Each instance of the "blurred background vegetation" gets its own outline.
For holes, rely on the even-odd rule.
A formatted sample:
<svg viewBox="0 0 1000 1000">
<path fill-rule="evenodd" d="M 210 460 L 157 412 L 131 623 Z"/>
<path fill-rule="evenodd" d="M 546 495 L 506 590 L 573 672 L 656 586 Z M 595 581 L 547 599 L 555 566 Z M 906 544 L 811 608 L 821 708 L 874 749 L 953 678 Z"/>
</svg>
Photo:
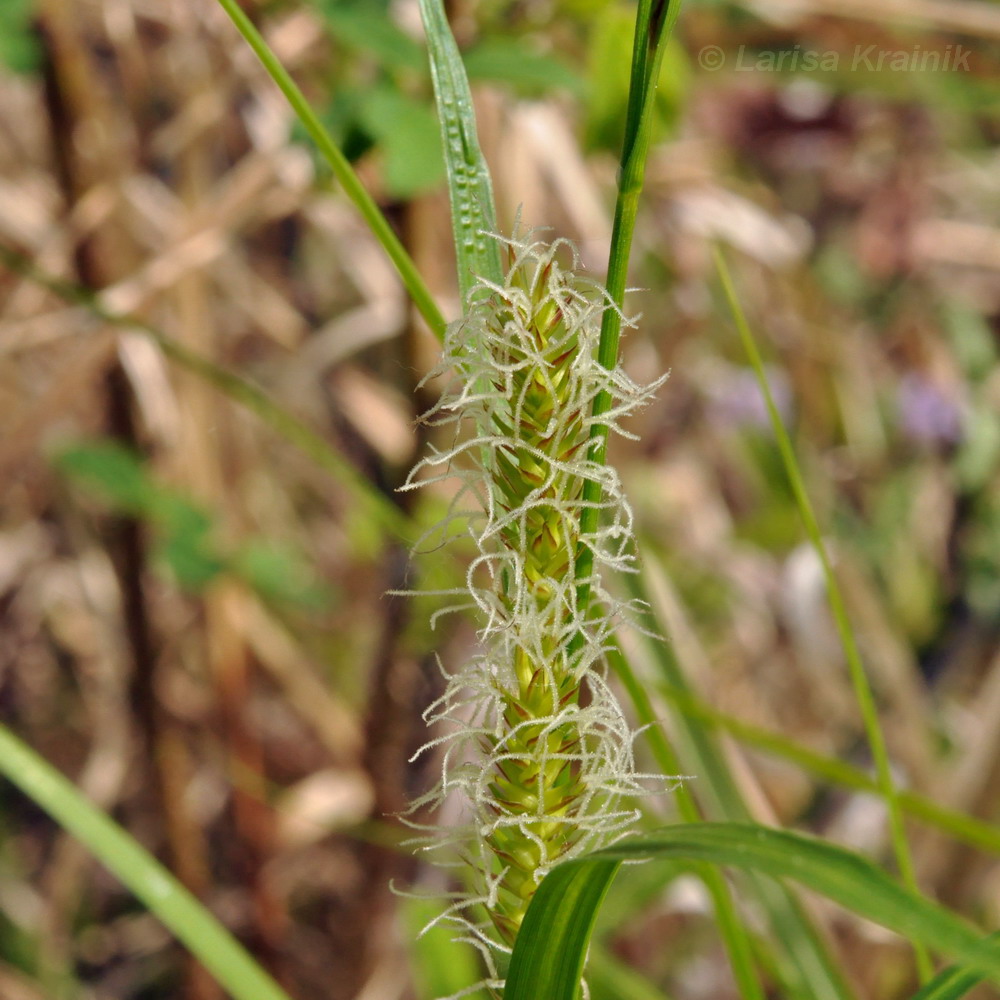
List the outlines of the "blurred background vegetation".
<svg viewBox="0 0 1000 1000">
<path fill-rule="evenodd" d="M 386 596 L 395 589 L 457 585 L 462 558 L 409 558 L 409 544 L 448 496 L 396 493 L 428 433 L 415 422 L 436 390 L 416 387 L 438 352 L 378 247 L 307 145 L 284 101 L 211 0 L 6 0 L 0 7 L 0 477 L 0 717 L 157 853 L 300 1000 L 422 1000 L 472 982 L 471 958 L 434 933 L 413 944 L 430 905 L 392 896 L 388 880 L 434 894 L 447 888 L 404 849 L 396 814 L 434 778 L 434 758 L 409 759 L 426 738 L 419 715 L 441 690 L 439 667 L 469 654 L 475 631 L 455 615 L 428 625 L 440 598 Z M 642 440 L 613 445 L 637 518 L 645 585 L 689 684 L 714 710 L 865 770 L 870 766 L 815 557 L 804 540 L 758 391 L 713 278 L 711 243 L 725 244 L 844 584 L 902 786 L 987 823 L 1000 820 L 1000 8 L 986 0 L 688 0 L 661 79 L 657 129 L 636 239 L 630 308 L 643 317 L 625 343 L 625 367 L 640 382 L 672 370 L 661 397 L 629 426 Z M 543 225 L 574 240 L 597 277 L 606 263 L 634 10 L 612 0 L 456 0 L 447 7 L 476 91 L 482 143 L 493 168 L 502 225 Z M 451 319 L 459 312 L 439 142 L 415 3 L 410 0 L 272 0 L 245 5 L 387 212 Z M 0 996 L 8 1000 L 217 1000 L 220 990 L 89 856 L 8 785 L 0 785 Z M 700 884 L 663 866 L 627 872 L 604 914 L 594 997 L 713 999 L 735 996 Z M 726 740 L 723 759 L 755 818 L 811 831 L 887 859 L 883 806 L 773 752 Z M 1000 923 L 996 828 L 991 852 L 912 824 L 920 887 L 992 927 Z M 815 908 L 860 997 L 891 998 L 907 986 L 907 947 L 842 912 Z M 317 463 L 315 443 L 287 430 L 289 413 L 314 430 L 333 452 Z M 652 679 L 651 647 L 627 640 L 639 669 Z M 287 415 L 275 417 L 233 374 L 256 385 Z M 669 736 L 675 706 L 650 684 Z M 669 821 L 671 803 L 654 797 L 649 823 Z"/>
</svg>

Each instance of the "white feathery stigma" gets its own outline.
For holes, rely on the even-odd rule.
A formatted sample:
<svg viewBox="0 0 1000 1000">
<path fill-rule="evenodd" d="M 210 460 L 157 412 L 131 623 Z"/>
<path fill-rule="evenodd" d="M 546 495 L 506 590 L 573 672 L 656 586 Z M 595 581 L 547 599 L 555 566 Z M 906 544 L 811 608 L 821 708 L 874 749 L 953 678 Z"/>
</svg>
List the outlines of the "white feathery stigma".
<svg viewBox="0 0 1000 1000">
<path fill-rule="evenodd" d="M 445 519 L 423 540 L 471 536 L 478 552 L 468 569 L 464 604 L 479 611 L 481 651 L 448 679 L 444 693 L 425 713 L 425 722 L 444 731 L 419 752 L 443 747 L 440 780 L 432 791 L 413 804 L 413 811 L 438 808 L 452 795 L 460 796 L 464 823 L 444 829 L 407 820 L 421 832 L 417 842 L 447 865 L 469 865 L 469 891 L 456 893 L 443 917 L 484 954 L 491 990 L 502 988 L 501 970 L 536 887 L 552 865 L 600 847 L 625 833 L 637 817 L 633 796 L 643 793 L 633 764 L 632 732 L 605 678 L 604 653 L 622 609 L 602 586 L 601 570 L 629 570 L 633 563 L 632 516 L 615 470 L 592 459 L 592 406 L 599 393 L 610 393 L 611 409 L 596 421 L 625 436 L 617 421 L 649 400 L 664 379 L 642 388 L 618 368 L 607 370 L 595 358 L 604 311 L 617 308 L 600 284 L 580 275 L 577 254 L 568 241 L 542 242 L 532 231 L 522 239 L 502 239 L 509 265 L 503 285 L 480 281 L 471 294 L 467 316 L 447 329 L 442 363 L 432 376 L 452 371 L 456 383 L 422 419 L 433 425 L 451 425 L 453 445 L 446 450 L 434 450 L 413 468 L 404 490 L 451 478 L 459 482 Z M 584 483 L 600 483 L 600 528 L 581 535 Z M 594 554 L 590 579 L 577 577 L 578 554 L 588 548 Z M 578 586 L 588 584 L 598 615 L 578 606 Z M 561 248 L 573 264 L 567 271 L 558 263 Z"/>
</svg>

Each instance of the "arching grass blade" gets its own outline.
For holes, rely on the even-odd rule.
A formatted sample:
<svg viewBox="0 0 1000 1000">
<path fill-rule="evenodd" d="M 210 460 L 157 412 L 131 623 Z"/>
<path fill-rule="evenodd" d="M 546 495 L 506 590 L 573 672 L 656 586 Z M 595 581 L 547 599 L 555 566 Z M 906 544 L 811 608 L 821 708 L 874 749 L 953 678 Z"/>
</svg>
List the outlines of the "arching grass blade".
<svg viewBox="0 0 1000 1000">
<path fill-rule="evenodd" d="M 558 866 L 545 878 L 529 908 L 512 957 L 504 1000 L 576 1000 L 580 974 L 595 916 L 620 862 L 660 858 L 725 865 L 780 878 L 790 878 L 863 917 L 911 939 L 934 947 L 1000 983 L 1000 942 L 984 939 L 978 931 L 955 914 L 900 885 L 867 858 L 805 835 L 749 824 L 707 823 L 672 826 L 642 837 L 632 838 L 579 860 Z"/>
</svg>

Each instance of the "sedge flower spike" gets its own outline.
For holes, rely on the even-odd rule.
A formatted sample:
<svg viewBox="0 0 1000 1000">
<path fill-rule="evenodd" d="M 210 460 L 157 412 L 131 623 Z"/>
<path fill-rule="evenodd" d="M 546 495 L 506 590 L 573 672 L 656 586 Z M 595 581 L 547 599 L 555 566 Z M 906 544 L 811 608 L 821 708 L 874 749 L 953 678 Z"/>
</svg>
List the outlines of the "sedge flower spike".
<svg viewBox="0 0 1000 1000">
<path fill-rule="evenodd" d="M 465 820 L 441 828 L 418 824 L 420 846 L 470 867 L 470 891 L 456 894 L 446 915 L 485 956 L 493 990 L 503 986 L 496 969 L 512 948 L 528 903 L 550 867 L 607 843 L 626 832 L 638 815 L 630 798 L 642 792 L 632 755 L 633 734 L 605 678 L 603 655 L 622 607 L 602 588 L 601 569 L 630 570 L 633 559 L 632 517 L 615 470 L 592 459 L 593 400 L 605 391 L 613 402 L 598 422 L 623 435 L 618 419 L 646 402 L 664 379 L 641 388 L 620 369 L 606 370 L 595 358 L 604 311 L 617 308 L 601 285 L 579 274 L 577 254 L 565 239 L 546 244 L 529 235 L 504 241 L 509 265 L 503 286 L 482 281 L 473 289 L 466 317 L 448 328 L 439 374 L 452 370 L 457 383 L 423 419 L 433 425 L 452 425 L 454 445 L 420 460 L 403 489 L 445 480 L 459 481 L 446 518 L 427 538 L 472 537 L 478 551 L 468 570 L 463 605 L 479 612 L 481 651 L 447 680 L 446 692 L 424 713 L 427 723 L 445 725 L 447 732 L 421 749 L 444 746 L 440 782 L 412 808 L 438 807 L 456 794 Z M 601 485 L 600 528 L 581 534 L 584 486 L 589 480 Z M 603 612 L 596 616 L 578 605 L 578 587 L 585 582 Z M 594 555 L 590 577 L 577 577 L 578 554 L 588 548 Z M 562 248 L 573 260 L 568 271 L 557 260 Z"/>
</svg>

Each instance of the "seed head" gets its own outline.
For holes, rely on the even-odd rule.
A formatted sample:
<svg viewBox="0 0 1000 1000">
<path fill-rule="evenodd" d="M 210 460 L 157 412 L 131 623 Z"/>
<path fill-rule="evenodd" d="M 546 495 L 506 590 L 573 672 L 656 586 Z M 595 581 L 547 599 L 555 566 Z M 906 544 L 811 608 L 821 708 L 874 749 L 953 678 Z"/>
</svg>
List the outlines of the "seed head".
<svg viewBox="0 0 1000 1000">
<path fill-rule="evenodd" d="M 404 489 L 450 478 L 460 483 L 445 520 L 433 530 L 438 538 L 470 535 L 478 549 L 466 575 L 467 593 L 480 615 L 481 651 L 448 679 L 445 692 L 425 713 L 426 721 L 447 731 L 420 750 L 444 746 L 440 783 L 413 807 L 440 807 L 450 795 L 460 795 L 468 821 L 445 830 L 418 824 L 420 845 L 454 865 L 456 855 L 471 871 L 470 891 L 459 892 L 443 918 L 457 924 L 487 960 L 491 988 L 502 988 L 497 960 L 511 949 L 528 905 L 541 879 L 555 863 L 583 854 L 623 834 L 638 816 L 631 799 L 641 791 L 633 765 L 632 733 L 606 680 L 603 655 L 621 609 L 601 585 L 601 570 L 633 568 L 632 517 L 615 470 L 591 459 L 592 405 L 598 393 L 608 392 L 614 403 L 599 422 L 624 435 L 617 420 L 648 400 L 664 379 L 640 388 L 619 368 L 607 370 L 595 360 L 602 315 L 615 307 L 600 284 L 580 275 L 577 254 L 565 239 L 547 245 L 530 233 L 523 239 L 503 239 L 509 264 L 503 285 L 480 281 L 471 294 L 467 316 L 448 328 L 440 372 L 452 370 L 456 383 L 423 420 L 453 427 L 453 445 L 418 462 Z M 589 480 L 601 484 L 601 527 L 591 533 L 580 532 L 584 485 Z M 596 617 L 577 605 L 577 587 L 585 582 L 604 613 Z M 590 579 L 577 579 L 577 558 L 587 548 L 594 556 Z M 560 253 L 571 258 L 568 271 L 557 261 Z"/>
</svg>

